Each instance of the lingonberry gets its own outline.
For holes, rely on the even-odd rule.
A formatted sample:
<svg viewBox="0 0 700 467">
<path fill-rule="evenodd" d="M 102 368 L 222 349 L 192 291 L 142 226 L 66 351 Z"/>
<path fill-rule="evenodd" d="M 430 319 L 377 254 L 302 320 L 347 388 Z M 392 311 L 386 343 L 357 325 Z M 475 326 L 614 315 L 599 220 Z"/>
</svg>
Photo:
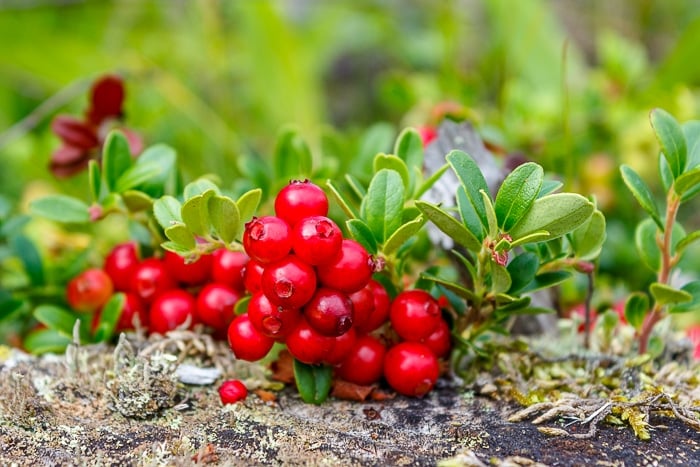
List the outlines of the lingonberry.
<svg viewBox="0 0 700 467">
<path fill-rule="evenodd" d="M 291 233 L 292 248 L 295 254 L 304 261 L 312 265 L 317 265 L 332 261 L 340 250 L 343 238 L 342 233 L 338 226 L 330 219 L 324 216 L 311 216 L 299 220 L 294 226 Z"/>
<path fill-rule="evenodd" d="M 188 319 L 193 322 L 195 315 L 196 304 L 195 299 L 190 293 L 180 289 L 173 289 L 160 294 L 151 305 L 149 316 L 149 330 L 153 332 L 162 334 L 175 329 L 185 323 Z"/>
<path fill-rule="evenodd" d="M 286 221 L 288 225 L 293 227 L 297 222 L 306 217 L 315 216 L 327 216 L 329 204 L 327 196 L 320 187 L 307 180 L 303 181 L 294 180 L 278 192 L 274 204 L 275 214 Z"/>
<path fill-rule="evenodd" d="M 170 251 L 166 251 L 164 257 L 164 262 L 167 269 L 171 276 L 178 282 L 186 286 L 194 286 L 201 285 L 209 281 L 211 276 L 212 263 L 212 259 L 211 255 L 202 255 L 195 261 L 188 263 L 184 257 Z"/>
<path fill-rule="evenodd" d="M 136 267 L 133 273 L 130 289 L 135 294 L 147 304 L 151 303 L 161 294 L 169 290 L 177 288 L 177 284 L 168 271 L 164 263 L 158 258 L 152 257 L 144 260 Z"/>
<path fill-rule="evenodd" d="M 387 382 L 395 391 L 406 396 L 419 397 L 423 396 L 433 388 L 439 375 L 438 360 L 428 347 L 423 344 L 415 342 L 402 342 L 389 349 L 384 360 L 384 375 Z"/>
<path fill-rule="evenodd" d="M 449 327 L 446 321 L 445 322 L 442 318 L 436 329 L 427 337 L 421 340 L 421 343 L 425 344 L 433 353 L 438 358 L 443 358 L 447 356 L 451 348 L 451 336 Z"/>
<path fill-rule="evenodd" d="M 107 255 L 104 262 L 103 269 L 111 277 L 115 291 L 126 291 L 130 288 L 131 280 L 134 272 L 140 261 L 140 258 L 137 245 L 134 241 L 115 245 Z"/>
<path fill-rule="evenodd" d="M 373 271 L 373 267 L 371 259 L 368 253 L 360 244 L 353 240 L 345 238 L 342 242 L 341 249 L 337 256 L 330 262 L 321 264 L 317 268 L 318 279 L 322 285 L 347 293 L 353 293 L 363 288 L 370 281 Z"/>
<path fill-rule="evenodd" d="M 295 328 L 301 316 L 301 311 L 298 309 L 287 309 L 272 304 L 262 291 L 260 291 L 252 295 L 248 303 L 248 315 L 251 322 L 258 331 L 267 336 L 278 340 L 282 339 L 288 335 L 291 330 Z"/>
<path fill-rule="evenodd" d="M 115 332 L 120 332 L 135 329 L 137 319 L 141 328 L 149 328 L 149 323 L 148 310 L 139 297 L 132 293 L 126 292 L 124 302 L 120 316 L 115 328 Z"/>
<path fill-rule="evenodd" d="M 251 259 L 245 265 L 242 272 L 245 290 L 252 294 L 262 290 L 262 277 L 265 267 L 256 261 Z"/>
<path fill-rule="evenodd" d="M 266 356 L 274 344 L 274 340 L 258 331 L 251 322 L 247 313 L 235 317 L 229 326 L 228 331 L 228 339 L 229 345 L 235 356 L 238 359 L 249 361 L 258 361 Z"/>
<path fill-rule="evenodd" d="M 211 283 L 204 286 L 197 296 L 196 310 L 199 321 L 215 329 L 226 329 L 235 316 L 234 309 L 235 305 L 241 297 L 241 293 L 227 285 L 216 283 Z"/>
<path fill-rule="evenodd" d="M 299 361 L 309 364 L 318 364 L 323 362 L 324 358 L 332 352 L 335 343 L 335 339 L 321 334 L 314 330 L 303 317 L 297 325 L 287 336 L 285 341 L 290 354 Z"/>
<path fill-rule="evenodd" d="M 368 333 L 373 331 L 381 326 L 389 320 L 389 315 L 391 300 L 384 286 L 373 278 L 368 284 L 367 287 L 372 292 L 373 302 L 373 308 L 366 322 L 358 324 L 358 331 Z"/>
<path fill-rule="evenodd" d="M 227 380 L 222 383 L 218 390 L 222 404 L 232 404 L 243 400 L 248 396 L 248 391 L 245 385 L 239 380 Z"/>
<path fill-rule="evenodd" d="M 240 291 L 244 291 L 243 270 L 250 259 L 244 252 L 233 251 L 223 248 L 221 248 L 214 251 L 212 255 L 212 267 L 211 274 L 213 282 L 225 284 L 236 290 Z"/>
<path fill-rule="evenodd" d="M 113 292 L 113 285 L 109 276 L 102 269 L 92 268 L 82 272 L 69 281 L 66 287 L 66 298 L 69 304 L 74 310 L 84 312 L 94 311 L 106 303 Z"/>
<path fill-rule="evenodd" d="M 323 361 L 324 363 L 332 365 L 337 365 L 347 358 L 355 345 L 358 338 L 354 327 L 351 327 L 348 331 L 341 335 L 334 338 L 334 344 L 330 353 L 326 355 Z"/>
<path fill-rule="evenodd" d="M 382 376 L 386 351 L 386 347 L 376 338 L 368 334 L 357 339 L 355 344 L 346 357 L 340 364 L 337 369 L 337 374 L 344 380 L 361 385 L 368 385 L 379 381 Z"/>
<path fill-rule="evenodd" d="M 371 315 L 374 310 L 374 297 L 370 283 L 358 291 L 348 295 L 352 303 L 353 315 L 353 327 L 357 329 L 362 329 L 368 322 Z"/>
<path fill-rule="evenodd" d="M 246 252 L 250 258 L 262 264 L 267 264 L 281 259 L 289 254 L 291 249 L 291 244 L 290 229 L 287 223 L 283 219 L 273 216 L 265 216 L 257 218 L 253 218 L 250 222 L 246 223 L 243 238 L 243 244 Z"/>
<path fill-rule="evenodd" d="M 301 308 L 311 299 L 316 289 L 317 279 L 313 267 L 304 262 L 294 255 L 289 255 L 282 259 L 266 266 L 261 279 L 262 290 L 273 304 L 286 308 Z"/>
<path fill-rule="evenodd" d="M 419 341 L 429 336 L 439 325 L 441 318 L 441 313 L 438 305 L 435 299 L 426 291 L 417 289 L 403 291 L 395 298 L 390 307 L 390 317 L 391 325 L 400 337 L 406 340 L 413 341 Z"/>
<path fill-rule="evenodd" d="M 347 332 L 353 326 L 353 308 L 351 300 L 343 293 L 333 289 L 321 287 L 317 289 L 310 301 L 303 307 L 303 313 L 309 324 L 318 332 L 326 336 L 337 337 Z"/>
</svg>

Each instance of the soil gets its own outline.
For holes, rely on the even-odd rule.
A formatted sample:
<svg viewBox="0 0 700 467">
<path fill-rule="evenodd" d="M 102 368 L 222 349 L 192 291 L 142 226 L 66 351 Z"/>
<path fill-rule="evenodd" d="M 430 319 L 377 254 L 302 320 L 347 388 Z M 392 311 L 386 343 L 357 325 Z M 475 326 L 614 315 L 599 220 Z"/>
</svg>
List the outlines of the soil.
<svg viewBox="0 0 700 467">
<path fill-rule="evenodd" d="M 197 462 L 224 465 L 527 465 L 667 465 L 700 466 L 700 433 L 670 414 L 650 414 L 651 440 L 641 441 L 629 427 L 602 423 L 591 438 L 579 439 L 572 435 L 589 432 L 588 426 L 564 424 L 565 419 L 555 419 L 549 426 L 565 428 L 572 436 L 554 436 L 543 433 L 531 421 L 511 422 L 507 419 L 523 408 L 501 397 L 487 397 L 443 383 L 422 400 L 401 397 L 363 402 L 344 401 L 331 398 L 319 406 L 302 403 L 294 388 L 287 387 L 276 393 L 256 379 L 261 370 L 247 366 L 223 367 L 224 377 L 243 376 L 248 386 L 266 388 L 263 392 L 251 393 L 244 402 L 222 407 L 214 385 L 183 385 L 172 378 L 171 368 L 162 361 L 143 366 L 130 354 L 115 355 L 114 348 L 100 347 L 92 349 L 80 348 L 67 356 L 18 359 L 15 351 L 0 361 L 0 392 L 0 465 L 190 465 Z"/>
</svg>

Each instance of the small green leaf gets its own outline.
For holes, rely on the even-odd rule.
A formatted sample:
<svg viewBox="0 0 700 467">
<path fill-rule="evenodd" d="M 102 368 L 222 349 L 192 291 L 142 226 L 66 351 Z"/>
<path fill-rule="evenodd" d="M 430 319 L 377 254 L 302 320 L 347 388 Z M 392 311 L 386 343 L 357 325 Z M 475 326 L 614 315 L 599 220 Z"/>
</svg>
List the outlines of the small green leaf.
<svg viewBox="0 0 700 467">
<path fill-rule="evenodd" d="M 645 293 L 639 292 L 630 294 L 625 303 L 624 315 L 628 323 L 636 329 L 640 330 L 645 318 L 650 308 L 649 298 Z"/>
<path fill-rule="evenodd" d="M 165 229 L 176 223 L 181 223 L 182 221 L 181 211 L 182 205 L 176 198 L 166 195 L 155 201 L 153 205 L 154 215 L 161 227 Z"/>
<path fill-rule="evenodd" d="M 531 292 L 542 289 L 551 287 L 559 284 L 571 278 L 574 275 L 568 271 L 549 271 L 536 275 L 534 279 L 525 287 L 521 291 L 522 293 L 527 292 Z"/>
<path fill-rule="evenodd" d="M 318 405 L 325 401 L 330 391 L 332 379 L 333 371 L 332 367 L 325 365 L 322 366 L 305 364 L 294 358 L 294 375 L 297 388 L 300 395 L 304 402 Z"/>
<path fill-rule="evenodd" d="M 424 273 L 420 275 L 422 279 L 438 284 L 453 292 L 459 296 L 471 302 L 476 301 L 476 296 L 473 291 L 470 290 L 457 283 L 429 274 Z"/>
<path fill-rule="evenodd" d="M 550 239 L 550 234 L 546 231 L 537 231 L 529 234 L 510 242 L 510 248 L 512 249 L 518 246 L 527 244 L 528 243 L 535 243 L 545 241 Z"/>
<path fill-rule="evenodd" d="M 109 300 L 102 309 L 97 327 L 94 333 L 94 342 L 101 342 L 109 340 L 113 335 L 123 309 L 125 301 L 125 295 L 122 293 L 115 293 Z"/>
<path fill-rule="evenodd" d="M 418 199 L 422 197 L 442 176 L 450 167 L 449 164 L 444 164 L 425 180 L 421 184 L 416 190 L 413 196 L 414 199 Z"/>
<path fill-rule="evenodd" d="M 571 237 L 571 244 L 575 255 L 580 259 L 589 260 L 598 257 L 602 249 L 606 236 L 606 227 L 605 218 L 599 210 L 595 210 L 589 219 L 581 226 L 572 232 Z"/>
<path fill-rule="evenodd" d="M 378 248 L 377 241 L 369 227 L 366 223 L 359 219 L 350 219 L 346 221 L 346 225 L 352 238 L 362 245 L 369 253 L 373 255 L 377 254 Z"/>
<path fill-rule="evenodd" d="M 145 149 L 136 160 L 133 168 L 127 172 L 135 171 L 128 177 L 137 176 L 140 171 L 154 173 L 152 177 L 146 180 L 141 176 L 141 181 L 135 180 L 131 183 L 138 182 L 138 184 L 133 186 L 153 197 L 159 197 L 168 192 L 179 192 L 180 190 L 170 186 L 175 184 L 176 170 L 176 160 L 177 158 L 175 150 L 169 146 L 162 144 L 156 144 Z M 129 184 L 126 179 L 123 182 L 120 178 L 119 184 Z M 150 172 L 155 166 L 159 170 Z M 123 177 L 127 177 L 125 173 Z"/>
<path fill-rule="evenodd" d="M 383 242 L 393 234 L 401 225 L 401 213 L 403 208 L 405 188 L 400 176 L 395 170 L 382 169 L 375 174 L 370 183 L 367 195 L 363 200 L 361 206 L 361 214 L 378 242 Z"/>
<path fill-rule="evenodd" d="M 494 262 L 491 262 L 491 288 L 492 292 L 496 293 L 500 293 L 508 291 L 510 289 L 512 282 L 510 275 L 506 267 L 500 265 Z"/>
<path fill-rule="evenodd" d="M 396 134 L 393 126 L 385 122 L 378 122 L 369 127 L 362 135 L 356 152 L 356 156 L 352 160 L 349 172 L 356 173 L 366 173 L 371 169 L 371 165 L 373 158 L 377 153 L 386 152 L 390 150 Z"/>
<path fill-rule="evenodd" d="M 496 196 L 494 207 L 499 226 L 505 231 L 509 231 L 525 215 L 540 192 L 543 182 L 544 176 L 544 172 L 541 166 L 533 162 L 529 162 L 519 166 L 505 178 Z"/>
<path fill-rule="evenodd" d="M 98 163 L 94 160 L 90 160 L 88 165 L 88 169 L 89 183 L 91 195 L 94 202 L 98 202 L 100 200 L 101 190 L 101 171 Z"/>
<path fill-rule="evenodd" d="M 355 195 L 358 199 L 362 199 L 367 195 L 367 191 L 360 181 L 357 178 L 350 174 L 345 174 L 344 177 L 350 189 Z"/>
<path fill-rule="evenodd" d="M 650 293 L 656 302 L 662 305 L 673 305 L 684 304 L 691 301 L 693 297 L 690 293 L 684 290 L 680 290 L 659 282 L 655 282 L 650 285 Z"/>
<path fill-rule="evenodd" d="M 123 133 L 118 130 L 112 130 L 107 137 L 103 150 L 102 165 L 105 185 L 110 192 L 115 191 L 119 178 L 132 166 L 133 162 L 128 142 Z"/>
<path fill-rule="evenodd" d="M 658 271 L 661 257 L 658 244 L 656 239 L 659 232 L 657 225 L 650 219 L 645 219 L 637 225 L 635 232 L 635 243 L 642 262 L 653 271 Z"/>
<path fill-rule="evenodd" d="M 376 155 L 373 162 L 373 172 L 376 173 L 383 169 L 395 170 L 400 176 L 404 186 L 408 189 L 408 193 L 412 191 L 412 182 L 406 162 L 398 157 L 393 155 L 388 155 L 379 153 L 381 154 Z"/>
<path fill-rule="evenodd" d="M 193 253 L 192 248 L 184 246 L 178 243 L 171 241 L 166 242 L 162 242 L 161 246 L 164 250 L 172 252 L 184 257 L 191 255 Z"/>
<path fill-rule="evenodd" d="M 143 192 L 135 190 L 127 190 L 121 194 L 122 200 L 129 211 L 133 213 L 152 209 L 154 201 L 150 196 Z"/>
<path fill-rule="evenodd" d="M 210 180 L 204 178 L 200 178 L 186 185 L 184 189 L 184 196 L 185 202 L 191 198 L 210 192 L 217 195 L 221 194 L 219 189 L 217 185 Z"/>
<path fill-rule="evenodd" d="M 493 204 L 490 196 L 487 191 L 481 189 L 480 194 L 482 198 L 487 221 L 488 237 L 495 238 L 498 234 L 498 223 L 497 218 Z"/>
<path fill-rule="evenodd" d="M 488 223 L 484 203 L 480 191 L 488 192 L 488 187 L 484 177 L 480 169 L 472 157 L 461 151 L 453 150 L 446 157 L 447 162 L 449 163 L 463 187 L 469 200 L 474 205 L 474 210 L 479 216 L 484 227 L 488 229 Z"/>
<path fill-rule="evenodd" d="M 549 232 L 550 238 L 554 239 L 574 230 L 587 221 L 595 210 L 595 206 L 583 196 L 572 193 L 557 193 L 535 200 L 530 209 L 520 221 L 509 232 L 514 241 L 532 233 L 544 230 Z"/>
<path fill-rule="evenodd" d="M 276 178 L 282 180 L 288 180 L 306 177 L 310 176 L 312 161 L 312 156 L 309 148 L 305 140 L 301 137 L 296 129 L 292 128 L 285 128 L 280 133 L 277 138 L 273 161 Z"/>
<path fill-rule="evenodd" d="M 227 197 L 215 195 L 210 197 L 208 201 L 208 207 L 209 219 L 214 231 L 219 238 L 228 244 L 234 241 L 240 229 L 241 220 L 239 211 L 236 202 Z"/>
<path fill-rule="evenodd" d="M 695 313 L 700 309 L 700 281 L 692 281 L 682 286 L 681 290 L 691 295 L 693 297 L 690 301 L 675 305 L 669 308 L 669 312 L 673 314 L 690 312 Z"/>
<path fill-rule="evenodd" d="M 262 197 L 262 190 L 258 188 L 249 191 L 240 196 L 236 202 L 240 217 L 242 223 L 246 222 L 253 217 L 258 207 Z M 236 237 L 242 232 L 240 231 L 236 233 Z"/>
<path fill-rule="evenodd" d="M 30 210 L 32 214 L 43 217 L 56 222 L 67 223 L 87 223 L 90 219 L 88 205 L 79 199 L 65 195 L 52 195 L 34 200 L 30 204 Z"/>
<path fill-rule="evenodd" d="M 563 186 L 563 183 L 557 180 L 544 180 L 539 193 L 537 197 L 540 198 L 557 191 Z"/>
<path fill-rule="evenodd" d="M 691 120 L 683 123 L 682 128 L 686 140 L 688 157 L 687 168 L 693 168 L 700 165 L 700 120 Z"/>
<path fill-rule="evenodd" d="M 410 238 L 417 234 L 426 222 L 426 218 L 420 214 L 417 218 L 405 223 L 390 236 L 384 244 L 382 251 L 386 256 L 391 255 Z"/>
<path fill-rule="evenodd" d="M 665 192 L 669 191 L 674 182 L 673 175 L 666 159 L 662 153 L 660 153 L 658 158 L 659 164 L 659 169 L 660 179 Z"/>
<path fill-rule="evenodd" d="M 119 193 L 135 188 L 159 175 L 161 171 L 160 165 L 156 160 L 151 163 L 137 163 L 124 172 L 119 178 L 113 190 Z"/>
<path fill-rule="evenodd" d="M 182 218 L 188 229 L 193 233 L 200 236 L 206 237 L 210 235 L 211 225 L 209 216 L 208 205 L 209 199 L 216 194 L 212 189 L 205 192 L 191 197 L 183 204 L 181 211 Z"/>
<path fill-rule="evenodd" d="M 685 137 L 681 127 L 672 115 L 662 109 L 656 108 L 651 112 L 650 116 L 651 124 L 654 130 L 663 152 L 668 162 L 675 180 L 685 171 L 687 160 L 687 149 Z"/>
<path fill-rule="evenodd" d="M 332 196 L 344 212 L 350 219 L 354 219 L 359 217 L 351 205 L 340 192 L 333 184 L 329 179 L 326 183 L 326 185 L 330 192 Z"/>
<path fill-rule="evenodd" d="M 679 196 L 683 196 L 689 192 L 693 195 L 695 195 L 699 192 L 697 188 L 700 183 L 700 167 L 696 167 L 680 175 L 676 180 L 674 184 L 674 190 Z M 691 198 L 684 197 L 682 201 L 686 201 Z"/>
<path fill-rule="evenodd" d="M 658 208 L 652 195 L 650 190 L 646 184 L 632 168 L 623 164 L 620 168 L 621 174 L 624 182 L 640 205 L 652 218 L 662 231 L 664 227 L 659 214 Z"/>
<path fill-rule="evenodd" d="M 73 334 L 73 330 L 75 323 L 78 318 L 78 315 L 57 306 L 51 305 L 39 305 L 34 311 L 34 317 L 49 328 L 57 331 L 70 338 Z M 82 319 L 89 319 L 90 315 L 86 314 L 82 314 Z"/>
<path fill-rule="evenodd" d="M 17 235 L 10 238 L 10 245 L 16 256 L 19 258 L 30 281 L 33 286 L 41 286 L 45 284 L 46 278 L 43 261 L 37 248 L 33 242 L 27 237 L 23 235 Z"/>
<path fill-rule="evenodd" d="M 466 193 L 464 186 L 459 186 L 457 190 L 457 195 L 456 199 L 462 222 L 475 236 L 479 242 L 483 242 L 485 235 L 485 230 L 478 213 L 475 210 L 474 205 L 470 200 Z"/>
<path fill-rule="evenodd" d="M 399 134 L 394 147 L 394 154 L 404 161 L 407 167 L 422 167 L 423 165 L 424 152 L 422 140 L 417 131 L 413 128 L 406 128 Z"/>
<path fill-rule="evenodd" d="M 481 243 L 474 235 L 474 234 L 455 218 L 437 206 L 424 201 L 416 201 L 415 204 L 434 225 L 457 243 L 465 247 L 470 250 L 477 252 L 481 249 Z"/>
<path fill-rule="evenodd" d="M 508 271 L 512 281 L 510 288 L 507 291 L 508 294 L 518 294 L 535 278 L 539 265 L 538 256 L 530 252 L 525 252 L 515 257 L 507 266 Z"/>
<path fill-rule="evenodd" d="M 189 230 L 185 224 L 181 223 L 176 223 L 163 230 L 166 236 L 166 237 L 180 246 L 185 249 L 190 250 L 194 249 L 196 245 L 195 235 Z"/>
<path fill-rule="evenodd" d="M 690 233 L 685 236 L 680 240 L 676 246 L 676 253 L 680 255 L 683 253 L 686 248 L 696 241 L 700 240 L 700 229 Z"/>
<path fill-rule="evenodd" d="M 48 328 L 32 331 L 24 338 L 22 343 L 25 349 L 31 353 L 37 355 L 48 353 L 53 353 L 60 354 L 64 353 L 67 347 L 72 341 L 72 337 L 68 337 L 56 330 Z"/>
</svg>

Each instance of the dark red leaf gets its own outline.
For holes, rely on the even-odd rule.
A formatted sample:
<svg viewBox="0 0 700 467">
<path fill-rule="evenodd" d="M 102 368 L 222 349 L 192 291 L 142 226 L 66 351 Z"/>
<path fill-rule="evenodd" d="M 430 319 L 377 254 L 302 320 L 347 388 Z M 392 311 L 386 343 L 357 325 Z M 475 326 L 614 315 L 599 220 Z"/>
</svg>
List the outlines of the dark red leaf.
<svg viewBox="0 0 700 467">
<path fill-rule="evenodd" d="M 122 116 L 122 109 L 125 93 L 122 79 L 114 75 L 108 75 L 99 79 L 93 86 L 91 92 L 91 105 L 86 115 L 89 121 L 97 125 L 109 118 L 118 118 Z"/>
<path fill-rule="evenodd" d="M 52 154 L 49 168 L 56 177 L 62 178 L 66 178 L 76 174 L 83 170 L 85 170 L 91 157 L 90 151 L 68 145 L 64 145 L 58 149 Z"/>
<path fill-rule="evenodd" d="M 99 144 L 98 138 L 93 128 L 83 121 L 71 116 L 65 115 L 57 115 L 51 123 L 52 131 L 67 145 L 82 149 L 96 148 Z"/>
</svg>

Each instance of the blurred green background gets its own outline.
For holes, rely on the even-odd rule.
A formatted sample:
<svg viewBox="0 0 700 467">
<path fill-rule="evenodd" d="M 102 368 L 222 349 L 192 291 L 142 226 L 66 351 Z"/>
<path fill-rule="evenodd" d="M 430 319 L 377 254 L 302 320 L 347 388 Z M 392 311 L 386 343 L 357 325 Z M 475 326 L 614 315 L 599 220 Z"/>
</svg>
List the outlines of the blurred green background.
<svg viewBox="0 0 700 467">
<path fill-rule="evenodd" d="M 620 162 L 630 164 L 655 187 L 657 145 L 647 118 L 650 108 L 663 107 L 682 121 L 698 117 L 700 73 L 700 2 L 685 1 L 467 0 L 312 1 L 308 0 L 264 1 L 143 1 L 0 0 L 0 194 L 17 204 L 36 187 L 87 196 L 85 175 L 58 182 L 46 169 L 51 152 L 60 144 L 48 127 L 56 113 L 81 115 L 87 105 L 87 90 L 96 76 L 116 72 L 125 77 L 127 88 L 126 123 L 142 135 L 147 144 L 164 142 L 176 148 L 185 179 L 212 172 L 232 187 L 241 176 L 240 162 L 244 156 L 266 157 L 273 151 L 276 134 L 285 123 L 297 126 L 316 154 L 321 154 L 328 134 L 342 135 L 341 142 L 353 152 L 364 129 L 381 121 L 397 133 L 402 126 L 426 124 L 435 105 L 446 100 L 460 103 L 488 141 L 541 163 L 547 170 L 561 175 L 569 190 L 595 194 L 608 220 L 609 236 L 602 270 L 644 281 L 651 276 L 640 269 L 631 237 L 635 223 L 643 216 L 620 181 L 617 168 Z M 699 228 L 692 207 L 682 214 L 684 221 Z"/>
</svg>

